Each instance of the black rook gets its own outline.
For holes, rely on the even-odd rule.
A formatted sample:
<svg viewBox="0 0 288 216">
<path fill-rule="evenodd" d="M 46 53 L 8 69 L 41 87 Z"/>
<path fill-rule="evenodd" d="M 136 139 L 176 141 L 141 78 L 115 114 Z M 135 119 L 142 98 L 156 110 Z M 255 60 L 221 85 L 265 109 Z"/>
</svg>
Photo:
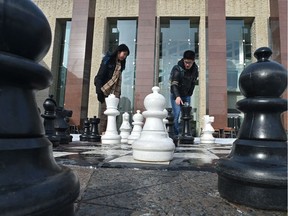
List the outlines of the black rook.
<svg viewBox="0 0 288 216">
<path fill-rule="evenodd" d="M 266 47 L 261 47 L 255 51 L 254 55 L 258 61 L 248 66 L 241 74 L 239 78 L 240 89 L 242 93 L 246 98 L 237 102 L 237 108 L 241 111 L 245 113 L 244 119 L 239 132 L 238 137 L 233 144 L 233 148 L 228 158 L 220 159 L 217 166 L 218 178 L 218 187 L 220 195 L 229 201 L 242 204 L 253 207 L 263 209 L 286 210 L 287 206 L 287 136 L 281 121 L 281 113 L 287 110 L 287 100 L 280 97 L 287 87 L 287 70 L 279 63 L 268 60 L 272 53 L 270 49 Z"/>
<path fill-rule="evenodd" d="M 52 150 L 52 143 L 47 139 L 35 99 L 35 90 L 41 90 L 47 88 L 52 82 L 52 76 L 49 70 L 42 66 L 38 63 L 47 53 L 51 44 L 51 32 L 49 24 L 41 10 L 30 0 L 0 0 L 0 71 L 1 75 L 0 82 L 0 156 L 1 160 L 0 164 L 0 205 L 1 215 L 40 215 L 69 216 L 74 214 L 74 208 L 73 204 L 79 193 L 79 183 L 78 179 L 70 169 L 57 165 L 53 157 Z"/>
</svg>

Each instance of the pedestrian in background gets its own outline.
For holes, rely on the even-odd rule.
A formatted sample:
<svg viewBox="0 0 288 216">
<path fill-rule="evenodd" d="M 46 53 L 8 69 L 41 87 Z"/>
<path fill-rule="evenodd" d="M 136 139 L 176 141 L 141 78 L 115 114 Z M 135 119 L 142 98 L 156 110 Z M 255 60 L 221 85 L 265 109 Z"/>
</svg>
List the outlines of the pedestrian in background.
<svg viewBox="0 0 288 216">
<path fill-rule="evenodd" d="M 191 50 L 188 50 L 184 52 L 182 59 L 178 61 L 177 65 L 174 66 L 171 71 L 170 80 L 171 84 L 170 85 L 170 89 L 171 97 L 170 95 L 171 102 L 174 118 L 174 131 L 175 135 L 179 135 L 179 119 L 181 110 L 181 106 L 185 103 L 190 105 L 191 97 L 193 93 L 198 77 L 198 67 L 195 62 L 195 52 Z"/>
<path fill-rule="evenodd" d="M 94 84 L 96 87 L 97 100 L 101 103 L 100 112 L 101 112 L 100 119 L 100 126 L 99 130 L 100 134 L 106 131 L 107 121 L 107 117 L 104 113 L 105 109 L 106 109 L 105 98 L 109 96 L 109 94 L 113 94 L 120 99 L 121 91 L 121 78 L 122 72 L 125 68 L 127 56 L 130 54 L 129 48 L 125 44 L 120 44 L 112 53 L 108 51 L 102 60 L 100 67 L 96 76 L 95 75 Z"/>
</svg>

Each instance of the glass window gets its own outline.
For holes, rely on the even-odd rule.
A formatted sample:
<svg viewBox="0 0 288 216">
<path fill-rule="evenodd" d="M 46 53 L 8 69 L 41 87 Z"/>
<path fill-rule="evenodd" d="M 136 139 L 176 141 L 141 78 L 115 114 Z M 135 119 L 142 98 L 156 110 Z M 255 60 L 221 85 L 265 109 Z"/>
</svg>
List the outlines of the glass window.
<svg viewBox="0 0 288 216">
<path fill-rule="evenodd" d="M 240 92 L 238 81 L 239 76 L 246 66 L 251 63 L 251 24 L 242 18 L 238 20 L 226 20 L 226 45 L 227 53 L 226 59 L 227 63 L 226 68 L 227 66 L 227 80 L 228 102 L 228 112 L 237 112 L 235 105 L 237 101 L 243 98 Z"/>
<path fill-rule="evenodd" d="M 70 35 L 71 25 L 71 21 L 67 21 L 61 20 L 59 23 L 61 31 L 60 33 L 61 37 L 60 52 L 59 71 L 58 75 L 57 94 L 56 101 L 58 106 L 63 107 L 64 107 L 65 95 L 66 80 L 67 74 L 68 54 L 69 46 Z"/>
<path fill-rule="evenodd" d="M 119 103 L 119 110 L 121 115 L 125 112 L 132 114 L 134 107 L 134 95 L 135 73 L 136 49 L 137 27 L 137 19 L 108 19 L 108 50 L 113 51 L 120 44 L 124 43 L 129 47 L 130 53 L 126 60 L 126 67 L 122 74 L 121 95 L 121 99 Z"/>
<path fill-rule="evenodd" d="M 187 50 L 191 50 L 195 51 L 196 55 L 196 61 L 197 63 L 199 51 L 198 49 L 199 37 L 199 18 L 183 18 L 179 19 L 173 18 L 160 18 L 160 36 L 159 59 L 159 86 L 161 90 L 161 94 L 165 96 L 165 98 L 170 98 L 170 86 L 169 79 L 171 70 L 174 65 L 183 57 L 183 53 Z M 196 109 L 197 105 L 193 106 L 195 104 L 197 92 L 197 87 L 196 87 L 192 96 L 191 101 L 192 107 Z M 171 107 L 170 99 L 168 99 L 166 107 Z"/>
</svg>

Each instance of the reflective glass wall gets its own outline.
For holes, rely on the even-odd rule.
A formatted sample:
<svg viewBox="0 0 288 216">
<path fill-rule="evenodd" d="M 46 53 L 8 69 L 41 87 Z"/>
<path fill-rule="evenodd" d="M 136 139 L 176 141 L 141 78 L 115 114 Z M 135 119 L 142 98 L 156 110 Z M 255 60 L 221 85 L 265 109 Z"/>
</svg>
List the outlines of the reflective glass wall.
<svg viewBox="0 0 288 216">
<path fill-rule="evenodd" d="M 170 99 L 170 85 L 169 78 L 172 67 L 183 57 L 183 53 L 187 50 L 191 50 L 195 51 L 196 55 L 196 64 L 198 61 L 198 56 L 199 52 L 198 48 L 199 36 L 199 18 L 165 18 L 161 17 L 160 20 L 160 25 L 159 58 L 159 85 L 161 92 L 167 99 L 167 107 L 171 107 Z M 193 95 L 191 99 L 191 104 L 194 110 L 197 110 L 198 92 L 198 86 L 196 86 Z"/>
<path fill-rule="evenodd" d="M 227 65 L 227 89 L 228 125 L 234 127 L 231 119 L 239 117 L 240 113 L 236 108 L 236 102 L 244 98 L 240 92 L 238 79 L 240 75 L 246 66 L 250 64 L 252 59 L 251 54 L 251 26 L 252 20 L 246 19 L 230 19 L 232 20 L 226 19 L 226 47 L 227 51 L 226 53 L 227 57 L 226 61 Z"/>
<path fill-rule="evenodd" d="M 108 26 L 107 30 L 108 40 L 108 46 L 107 50 L 112 51 L 120 44 L 124 43 L 129 47 L 130 53 L 126 60 L 126 67 L 122 74 L 121 98 L 119 106 L 119 110 L 122 115 L 125 112 L 132 113 L 134 104 L 134 95 L 135 71 L 136 49 L 137 27 L 137 19 L 108 19 Z"/>
<path fill-rule="evenodd" d="M 59 66 L 58 71 L 59 69 L 58 76 L 57 90 L 56 101 L 58 106 L 63 107 L 64 107 L 65 96 L 66 80 L 67 75 L 68 57 L 70 35 L 71 27 L 71 21 L 59 21 L 57 25 L 61 25 L 59 29 L 60 29 L 61 33 L 59 34 L 61 35 L 60 54 Z"/>
</svg>

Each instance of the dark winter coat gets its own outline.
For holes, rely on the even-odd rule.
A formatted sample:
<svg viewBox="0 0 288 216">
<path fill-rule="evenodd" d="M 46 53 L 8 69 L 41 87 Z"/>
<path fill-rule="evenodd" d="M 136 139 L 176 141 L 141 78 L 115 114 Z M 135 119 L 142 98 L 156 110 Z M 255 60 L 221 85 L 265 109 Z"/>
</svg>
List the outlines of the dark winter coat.
<svg viewBox="0 0 288 216">
<path fill-rule="evenodd" d="M 97 74 L 94 79 L 94 84 L 96 87 L 96 93 L 99 94 L 103 94 L 103 91 L 102 93 L 101 89 L 112 77 L 116 66 L 116 59 L 117 55 L 112 54 L 108 52 L 104 57 L 102 60 L 100 67 Z M 125 65 L 126 61 L 125 60 L 121 62 L 121 72 L 125 69 Z"/>
<path fill-rule="evenodd" d="M 178 63 L 178 64 L 173 67 L 171 71 L 171 83 L 170 90 L 171 94 L 173 94 L 175 100 L 179 95 L 180 97 L 187 96 L 191 96 L 193 93 L 198 77 L 199 73 L 198 72 L 198 67 L 195 62 L 193 63 L 192 67 L 188 70 L 185 69 L 184 62 L 182 58 Z"/>
</svg>

